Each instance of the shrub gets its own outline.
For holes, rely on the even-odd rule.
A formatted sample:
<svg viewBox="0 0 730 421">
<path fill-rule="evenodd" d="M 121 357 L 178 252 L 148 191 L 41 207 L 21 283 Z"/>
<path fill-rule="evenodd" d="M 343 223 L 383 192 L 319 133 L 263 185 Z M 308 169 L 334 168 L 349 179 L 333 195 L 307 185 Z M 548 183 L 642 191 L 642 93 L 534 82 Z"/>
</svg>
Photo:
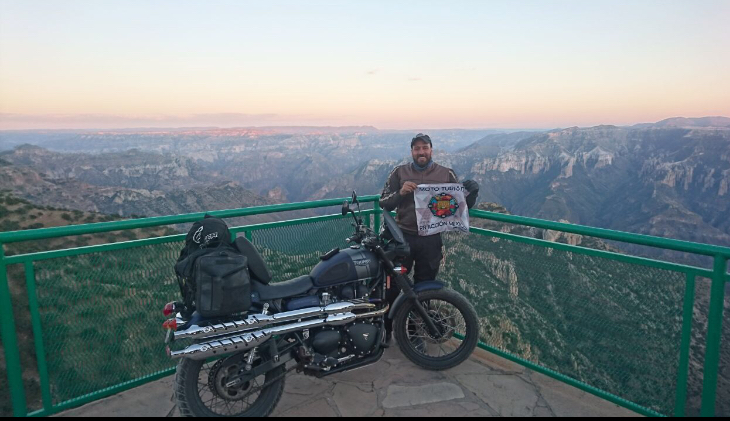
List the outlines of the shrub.
<svg viewBox="0 0 730 421">
<path fill-rule="evenodd" d="M 0 231 L 15 231 L 20 229 L 20 224 L 16 221 L 3 220 L 1 221 L 0 222 Z"/>
</svg>

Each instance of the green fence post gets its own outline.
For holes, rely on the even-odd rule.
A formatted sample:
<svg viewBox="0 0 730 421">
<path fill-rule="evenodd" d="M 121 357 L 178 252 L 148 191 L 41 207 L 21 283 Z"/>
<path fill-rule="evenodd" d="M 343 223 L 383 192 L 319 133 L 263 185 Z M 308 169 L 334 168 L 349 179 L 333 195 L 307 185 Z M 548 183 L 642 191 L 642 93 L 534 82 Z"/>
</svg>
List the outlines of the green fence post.
<svg viewBox="0 0 730 421">
<path fill-rule="evenodd" d="M 683 320 L 682 337 L 680 349 L 680 360 L 679 364 L 675 406 L 675 417 L 684 417 L 685 413 L 687 396 L 689 364 L 691 340 L 691 335 L 693 320 L 693 313 L 695 298 L 695 275 L 691 274 L 687 274 L 686 287 L 684 305 Z"/>
<path fill-rule="evenodd" d="M 379 233 L 381 226 L 381 208 L 379 202 L 380 201 L 375 201 L 374 204 L 374 230 Z"/>
<path fill-rule="evenodd" d="M 22 372 L 12 305 L 12 300 L 8 282 L 7 269 L 5 261 L 4 245 L 0 242 L 0 332 L 4 349 L 6 366 L 8 381 L 13 409 L 13 413 L 15 417 L 23 417 L 27 415 L 27 407 L 23 382 L 22 377 Z"/>
<path fill-rule="evenodd" d="M 36 348 L 36 354 L 40 384 L 44 411 L 49 414 L 52 410 L 52 398 L 43 339 L 43 334 L 38 303 L 33 262 L 26 262 L 25 266 L 26 282 L 29 300 L 29 309 L 31 316 L 33 335 Z"/>
<path fill-rule="evenodd" d="M 717 255 L 714 260 L 714 271 L 711 289 L 710 308 L 708 320 L 707 347 L 706 345 L 703 387 L 701 416 L 706 417 L 714 417 L 715 413 L 716 397 L 718 378 L 719 363 L 724 305 L 725 277 L 727 270 L 727 258 Z"/>
</svg>

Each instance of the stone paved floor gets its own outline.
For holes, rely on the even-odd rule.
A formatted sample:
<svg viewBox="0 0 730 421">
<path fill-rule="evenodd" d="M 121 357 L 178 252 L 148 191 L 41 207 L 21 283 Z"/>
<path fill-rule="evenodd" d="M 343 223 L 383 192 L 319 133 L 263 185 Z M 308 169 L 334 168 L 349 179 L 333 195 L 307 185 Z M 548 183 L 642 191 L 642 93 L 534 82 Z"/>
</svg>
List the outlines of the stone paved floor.
<svg viewBox="0 0 730 421">
<path fill-rule="evenodd" d="M 571 416 L 638 416 L 637 414 L 550 378 L 480 350 L 469 360 L 458 367 L 442 372 L 432 372 L 421 369 L 410 362 L 395 347 L 387 350 L 383 360 L 372 366 L 322 379 L 291 374 L 287 379 L 284 395 L 272 416 L 323 417 L 350 417 L 354 416 L 385 417 L 415 416 L 424 417 L 479 417 L 520 416 L 556 417 Z M 155 417 L 178 416 L 172 395 L 172 376 L 59 415 L 90 417 L 151 416 Z"/>
</svg>

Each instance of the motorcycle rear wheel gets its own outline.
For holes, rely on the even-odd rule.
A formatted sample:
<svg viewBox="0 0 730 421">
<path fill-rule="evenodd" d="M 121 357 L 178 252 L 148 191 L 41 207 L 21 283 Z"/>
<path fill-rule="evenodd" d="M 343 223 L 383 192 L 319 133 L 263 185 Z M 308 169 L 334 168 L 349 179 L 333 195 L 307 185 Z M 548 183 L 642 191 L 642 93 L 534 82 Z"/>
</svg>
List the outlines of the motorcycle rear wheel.
<svg viewBox="0 0 730 421">
<path fill-rule="evenodd" d="M 479 340 L 479 322 L 477 314 L 472 305 L 460 294 L 452 290 L 444 289 L 423 292 L 418 295 L 418 300 L 428 313 L 442 335 L 438 338 L 431 335 L 425 323 L 416 310 L 414 303 L 406 302 L 397 312 L 394 319 L 394 335 L 399 347 L 405 356 L 414 363 L 426 369 L 436 371 L 445 370 L 459 365 L 471 356 Z"/>
<path fill-rule="evenodd" d="M 278 367 L 241 386 L 235 387 L 226 387 L 224 374 L 219 364 L 222 360 L 210 362 L 182 359 L 177 366 L 175 384 L 175 393 L 178 408 L 182 417 L 265 417 L 271 414 L 281 398 L 284 390 L 285 379 L 282 375 L 286 372 L 284 366 Z M 282 377 L 257 392 L 247 396 L 247 390 L 253 390 L 277 379 L 277 377 Z"/>
</svg>

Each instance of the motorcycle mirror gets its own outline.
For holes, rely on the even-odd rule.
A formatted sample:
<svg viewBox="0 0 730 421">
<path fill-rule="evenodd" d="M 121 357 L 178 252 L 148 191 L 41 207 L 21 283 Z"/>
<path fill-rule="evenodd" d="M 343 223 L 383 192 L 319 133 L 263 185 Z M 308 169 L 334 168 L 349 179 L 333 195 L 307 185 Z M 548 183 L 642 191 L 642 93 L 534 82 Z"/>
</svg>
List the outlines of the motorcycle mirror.
<svg viewBox="0 0 730 421">
<path fill-rule="evenodd" d="M 344 201 L 342 207 L 342 215 L 345 216 L 350 212 L 350 210 L 349 205 L 347 201 Z"/>
</svg>

